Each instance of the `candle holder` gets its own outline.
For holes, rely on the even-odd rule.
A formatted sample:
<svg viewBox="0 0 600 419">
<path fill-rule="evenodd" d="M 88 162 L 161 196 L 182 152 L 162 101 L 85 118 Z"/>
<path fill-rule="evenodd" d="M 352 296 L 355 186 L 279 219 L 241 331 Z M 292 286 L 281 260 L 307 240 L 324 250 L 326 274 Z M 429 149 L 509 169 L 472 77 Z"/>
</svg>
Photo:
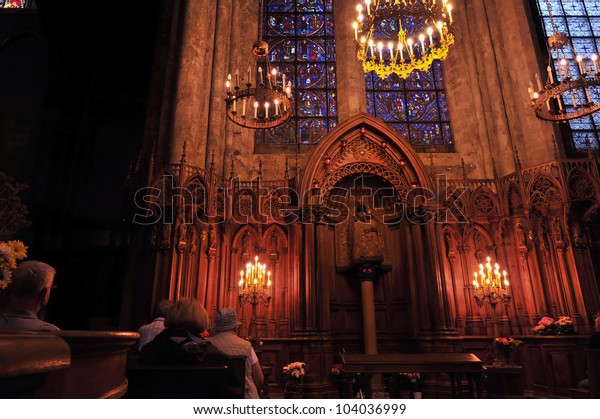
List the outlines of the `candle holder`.
<svg viewBox="0 0 600 419">
<path fill-rule="evenodd" d="M 502 303 L 507 306 L 510 304 L 511 298 L 509 290 L 510 285 L 506 270 L 500 271 L 500 267 L 498 263 L 492 264 L 489 255 L 486 260 L 486 264 L 479 264 L 479 271 L 475 271 L 473 283 L 474 289 L 474 297 L 478 306 L 481 307 L 487 303 L 492 307 L 492 320 L 494 327 L 494 332 L 497 338 L 499 333 L 496 317 L 496 307 L 498 303 Z"/>
<path fill-rule="evenodd" d="M 269 44 L 262 39 L 263 23 L 263 1 L 259 1 L 259 13 L 258 38 L 254 44 L 249 58 L 246 72 L 235 70 L 233 79 L 230 73 L 226 81 L 227 95 L 225 99 L 227 116 L 231 121 L 240 126 L 253 129 L 268 129 L 276 127 L 284 123 L 290 118 L 292 105 L 291 101 L 292 85 L 289 77 L 286 84 L 286 75 L 280 73 L 278 68 L 271 68 L 269 57 Z"/>
<path fill-rule="evenodd" d="M 247 262 L 245 271 L 240 271 L 239 292 L 238 299 L 240 307 L 243 307 L 246 303 L 250 303 L 252 307 L 252 312 L 250 326 L 250 337 L 255 338 L 256 331 L 256 305 L 263 304 L 267 307 L 271 300 L 271 272 L 266 270 L 266 264 L 261 264 L 257 255 L 254 259 L 254 264 Z"/>
</svg>

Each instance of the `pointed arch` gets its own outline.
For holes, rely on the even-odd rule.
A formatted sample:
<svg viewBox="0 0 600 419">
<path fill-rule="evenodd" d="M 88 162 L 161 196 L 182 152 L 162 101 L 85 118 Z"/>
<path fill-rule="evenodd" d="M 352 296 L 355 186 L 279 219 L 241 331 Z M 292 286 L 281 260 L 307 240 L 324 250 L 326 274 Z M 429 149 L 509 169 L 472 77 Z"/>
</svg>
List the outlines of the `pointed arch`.
<svg viewBox="0 0 600 419">
<path fill-rule="evenodd" d="M 309 192 L 315 183 L 319 184 L 322 190 L 333 185 L 343 177 L 351 174 L 364 173 L 377 174 L 391 183 L 401 193 L 415 183 L 425 188 L 432 190 L 432 185 L 422 160 L 412 146 L 394 130 L 384 123 L 366 114 L 359 114 L 339 125 L 324 138 L 317 146 L 310 157 L 305 171 L 301 180 L 299 192 L 305 201 L 309 198 Z"/>
</svg>

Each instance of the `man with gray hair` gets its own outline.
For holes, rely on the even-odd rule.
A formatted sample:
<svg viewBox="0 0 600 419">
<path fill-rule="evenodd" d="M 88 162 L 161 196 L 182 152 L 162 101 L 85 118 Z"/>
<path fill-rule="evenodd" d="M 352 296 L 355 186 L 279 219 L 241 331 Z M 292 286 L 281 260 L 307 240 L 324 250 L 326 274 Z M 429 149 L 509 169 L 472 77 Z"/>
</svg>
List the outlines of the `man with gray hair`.
<svg viewBox="0 0 600 419">
<path fill-rule="evenodd" d="M 138 342 L 138 348 L 140 352 L 144 345 L 150 342 L 160 333 L 165 329 L 165 319 L 172 305 L 171 301 L 165 299 L 160 301 L 155 308 L 153 315 L 154 318 L 152 322 L 139 328 L 138 332 L 140 335 Z"/>
<path fill-rule="evenodd" d="M 5 308 L 0 314 L 0 329 L 47 331 L 54 331 L 59 330 L 56 326 L 38 319 L 37 314 L 47 305 L 56 271 L 53 267 L 45 263 L 37 261 L 26 261 L 19 264 L 12 274 L 11 281 L 8 287 L 8 302 Z"/>
</svg>

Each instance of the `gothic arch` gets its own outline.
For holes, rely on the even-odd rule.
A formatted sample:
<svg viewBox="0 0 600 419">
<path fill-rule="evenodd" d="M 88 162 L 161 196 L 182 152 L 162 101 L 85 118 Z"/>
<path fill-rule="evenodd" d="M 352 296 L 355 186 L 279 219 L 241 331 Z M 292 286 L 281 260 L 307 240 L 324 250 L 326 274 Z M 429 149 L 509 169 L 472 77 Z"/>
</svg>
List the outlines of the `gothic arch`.
<svg viewBox="0 0 600 419">
<path fill-rule="evenodd" d="M 322 191 L 333 186 L 344 177 L 352 174 L 367 173 L 381 176 L 398 189 L 399 193 L 409 190 L 409 185 L 415 183 L 430 190 L 434 190 L 423 163 L 417 153 L 411 145 L 395 131 L 381 121 L 366 114 L 360 114 L 340 124 L 323 139 L 319 143 L 310 157 L 305 171 L 301 180 L 299 193 L 305 201 L 309 198 L 308 191 L 312 189 L 314 184 L 318 183 Z M 319 202 L 323 202 L 323 196 L 320 196 Z"/>
</svg>

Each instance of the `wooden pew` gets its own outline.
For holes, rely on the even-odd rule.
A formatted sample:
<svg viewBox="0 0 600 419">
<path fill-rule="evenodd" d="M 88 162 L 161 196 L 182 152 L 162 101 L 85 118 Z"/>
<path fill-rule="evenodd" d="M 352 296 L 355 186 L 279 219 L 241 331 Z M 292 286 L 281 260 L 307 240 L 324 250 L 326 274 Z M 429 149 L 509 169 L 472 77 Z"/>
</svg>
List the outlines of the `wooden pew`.
<svg viewBox="0 0 600 419">
<path fill-rule="evenodd" d="M 350 375 L 358 373 L 365 374 L 367 378 L 367 398 L 372 398 L 372 391 L 370 379 L 373 374 L 386 373 L 445 373 L 450 377 L 452 397 L 462 396 L 462 375 L 466 376 L 468 380 L 468 390 L 473 398 L 475 389 L 478 398 L 482 397 L 482 386 L 483 362 L 473 354 L 463 353 L 424 353 L 422 354 L 378 354 L 374 355 L 360 354 L 346 354 L 343 358 L 343 365 L 344 373 Z M 348 380 L 347 397 L 352 397 L 351 376 Z"/>
<path fill-rule="evenodd" d="M 71 354 L 68 344 L 62 339 L 53 335 L 40 335 L 34 332 L 1 332 L 0 337 L 0 398 L 15 398 L 32 397 L 38 390 L 44 386 L 49 374 L 69 368 L 71 361 Z"/>
<path fill-rule="evenodd" d="M 4 366 L 0 374 L 5 386 L 16 386 L 11 390 L 4 389 L 3 397 L 22 398 L 115 398 L 122 397 L 127 390 L 126 367 L 127 353 L 139 338 L 139 334 L 134 332 L 101 332 L 79 331 L 35 332 L 4 331 L 0 335 L 0 363 L 10 359 L 11 369 L 7 370 Z M 23 351 L 22 347 L 29 347 L 28 353 Z"/>
<path fill-rule="evenodd" d="M 130 358 L 127 370 L 127 375 L 129 382 L 128 392 L 125 397 L 133 399 L 147 399 L 152 398 L 169 399 L 208 398 L 212 399 L 235 398 L 245 398 L 245 356 L 234 356 L 215 363 L 206 363 L 195 365 L 143 365 L 134 357 Z"/>
</svg>

